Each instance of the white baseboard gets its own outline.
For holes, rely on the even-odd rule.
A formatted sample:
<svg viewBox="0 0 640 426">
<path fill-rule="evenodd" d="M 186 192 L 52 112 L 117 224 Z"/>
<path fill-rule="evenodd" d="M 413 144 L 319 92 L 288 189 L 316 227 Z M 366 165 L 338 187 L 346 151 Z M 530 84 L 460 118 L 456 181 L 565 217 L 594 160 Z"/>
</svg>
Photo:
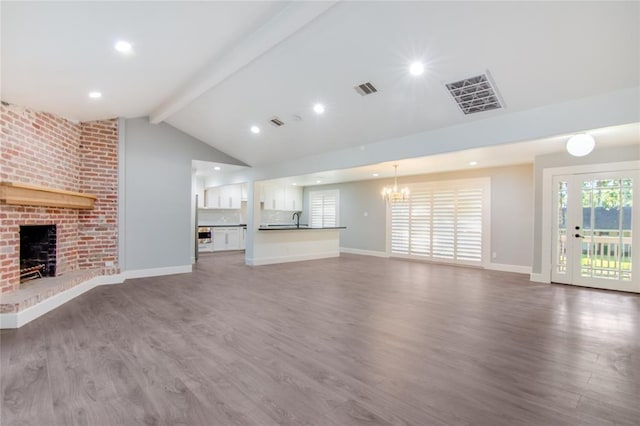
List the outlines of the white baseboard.
<svg viewBox="0 0 640 426">
<path fill-rule="evenodd" d="M 340 247 L 340 252 L 343 253 L 363 255 L 386 258 L 390 257 L 388 253 L 381 251 L 367 250 L 351 248 L 344 247 Z"/>
<path fill-rule="evenodd" d="M 188 273 L 192 273 L 192 265 L 191 264 L 187 265 L 183 265 L 167 267 L 133 270 L 125 271 L 123 274 L 125 279 L 129 279 L 151 277 L 158 276 L 179 274 Z"/>
<path fill-rule="evenodd" d="M 302 255 L 287 256 L 273 257 L 254 259 L 246 259 L 246 264 L 250 266 L 256 266 L 272 264 L 293 262 L 302 261 L 322 259 L 328 258 L 339 257 L 339 252 L 331 251 L 332 252 L 317 253 Z"/>
<path fill-rule="evenodd" d="M 550 279 L 545 275 L 547 274 L 537 273 L 531 273 L 530 276 L 530 281 L 534 282 L 545 283 L 549 284 L 550 283 Z"/>
<path fill-rule="evenodd" d="M 502 264 L 492 263 L 488 263 L 485 267 L 485 269 L 500 271 L 506 272 L 510 272 L 526 274 L 531 274 L 531 267 L 527 266 L 516 265 Z"/>
<path fill-rule="evenodd" d="M 100 275 L 71 288 L 46 299 L 39 303 L 23 310 L 16 312 L 0 314 L 0 329 L 13 329 L 18 328 L 32 321 L 71 300 L 92 289 L 101 285 L 109 285 L 122 283 L 127 279 L 139 278 L 186 273 L 192 272 L 192 265 L 182 265 L 178 266 L 129 271 L 118 274 L 110 275 Z"/>
<path fill-rule="evenodd" d="M 119 283 L 123 282 L 123 277 L 119 274 L 115 275 L 103 276 L 97 276 L 91 279 L 71 288 L 46 299 L 39 303 L 18 312 L 12 313 L 4 313 L 0 314 L 0 329 L 18 328 L 49 312 L 67 302 L 89 291 L 98 286 L 102 285 Z"/>
</svg>

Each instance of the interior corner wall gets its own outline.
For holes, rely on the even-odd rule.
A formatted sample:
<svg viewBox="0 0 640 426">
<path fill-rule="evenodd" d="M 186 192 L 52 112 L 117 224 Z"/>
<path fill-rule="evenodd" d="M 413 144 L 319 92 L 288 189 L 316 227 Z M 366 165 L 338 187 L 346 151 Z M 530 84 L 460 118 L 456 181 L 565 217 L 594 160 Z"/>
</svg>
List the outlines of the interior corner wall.
<svg viewBox="0 0 640 426">
<path fill-rule="evenodd" d="M 125 200 L 124 205 L 125 234 L 123 240 L 126 271 L 190 265 L 193 252 L 191 241 L 193 232 L 191 228 L 192 202 L 192 159 L 242 165 L 241 162 L 188 135 L 165 123 L 153 124 L 146 117 L 125 120 L 124 153 L 124 170 L 119 174 L 124 181 Z"/>
<path fill-rule="evenodd" d="M 526 267 L 531 266 L 532 252 L 531 240 L 533 225 L 533 164 L 526 164 L 513 166 L 467 170 L 443 173 L 402 177 L 397 180 L 402 184 L 487 177 L 491 178 L 491 252 L 497 253 L 491 263 Z M 341 231 L 340 243 L 341 247 L 367 251 L 386 252 L 386 205 L 381 198 L 380 193 L 382 187 L 391 183 L 389 178 L 338 184 L 308 187 L 304 187 L 303 216 L 301 220 L 306 223 L 308 215 L 309 192 L 315 190 L 340 189 L 340 205 L 339 222 L 348 229 Z"/>
<path fill-rule="evenodd" d="M 91 122 L 75 123 L 63 117 L 22 106 L 4 103 L 0 107 L 0 121 L 2 153 L 0 160 L 0 180 L 92 194 L 96 196 L 93 210 L 85 210 L 28 205 L 11 205 L 0 202 L 0 294 L 18 290 L 20 266 L 19 239 L 21 225 L 57 225 L 56 267 L 56 276 L 79 269 L 100 269 L 103 274 L 117 273 L 119 260 L 116 246 L 117 236 L 117 152 L 118 124 L 116 120 L 103 120 Z"/>
<path fill-rule="evenodd" d="M 543 253 L 550 253 L 550 247 L 542 247 L 542 223 L 543 173 L 544 169 L 562 167 L 602 164 L 629 161 L 640 160 L 640 134 L 638 137 L 631 145 L 602 149 L 596 148 L 590 155 L 583 157 L 574 157 L 565 152 L 540 156 L 536 157 L 534 163 L 534 202 L 533 245 L 532 273 L 537 274 L 541 274 Z"/>
</svg>

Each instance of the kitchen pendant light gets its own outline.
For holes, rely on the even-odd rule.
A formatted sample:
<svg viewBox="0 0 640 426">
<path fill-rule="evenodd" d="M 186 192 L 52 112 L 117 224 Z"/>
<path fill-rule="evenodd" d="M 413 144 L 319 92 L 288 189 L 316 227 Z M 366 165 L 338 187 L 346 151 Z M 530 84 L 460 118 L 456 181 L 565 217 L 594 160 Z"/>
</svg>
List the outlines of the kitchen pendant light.
<svg viewBox="0 0 640 426">
<path fill-rule="evenodd" d="M 394 167 L 394 182 L 393 186 L 388 186 L 384 187 L 381 193 L 384 200 L 389 203 L 392 204 L 399 202 L 404 202 L 408 201 L 409 197 L 409 189 L 406 187 L 399 189 L 397 183 L 397 170 L 398 166 L 397 163 Z"/>
</svg>

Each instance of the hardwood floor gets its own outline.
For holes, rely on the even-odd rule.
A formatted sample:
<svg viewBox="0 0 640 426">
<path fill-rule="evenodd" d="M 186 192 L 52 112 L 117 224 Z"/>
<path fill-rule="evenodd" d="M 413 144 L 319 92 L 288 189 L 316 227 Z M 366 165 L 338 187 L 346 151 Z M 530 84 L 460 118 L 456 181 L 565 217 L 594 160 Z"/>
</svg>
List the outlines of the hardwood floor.
<svg viewBox="0 0 640 426">
<path fill-rule="evenodd" d="M 238 253 L 204 255 L 192 274 L 131 280 L 122 285 L 99 287 L 18 330 L 1 331 L 1 425 L 259 425 L 282 424 L 346 425 L 639 425 L 640 417 L 640 296 L 558 285 L 534 284 L 522 275 L 352 255 L 334 259 L 247 268 Z"/>
</svg>

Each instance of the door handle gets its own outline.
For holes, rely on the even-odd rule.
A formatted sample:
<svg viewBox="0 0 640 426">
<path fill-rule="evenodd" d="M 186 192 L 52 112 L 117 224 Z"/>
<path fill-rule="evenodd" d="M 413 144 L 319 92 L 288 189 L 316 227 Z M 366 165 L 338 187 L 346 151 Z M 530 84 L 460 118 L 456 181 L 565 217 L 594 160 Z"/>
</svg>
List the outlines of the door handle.
<svg viewBox="0 0 640 426">
<path fill-rule="evenodd" d="M 583 238 L 585 237 L 577 233 L 573 236 L 576 238 Z"/>
</svg>

